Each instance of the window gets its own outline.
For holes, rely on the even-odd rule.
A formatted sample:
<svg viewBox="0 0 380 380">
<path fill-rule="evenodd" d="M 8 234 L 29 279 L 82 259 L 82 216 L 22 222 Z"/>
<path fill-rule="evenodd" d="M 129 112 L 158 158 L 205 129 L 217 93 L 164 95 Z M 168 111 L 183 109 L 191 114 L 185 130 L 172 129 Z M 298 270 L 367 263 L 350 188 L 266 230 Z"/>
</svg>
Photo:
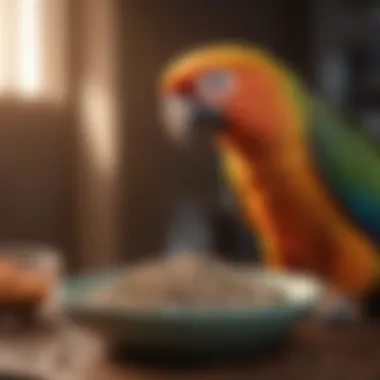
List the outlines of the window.
<svg viewBox="0 0 380 380">
<path fill-rule="evenodd" d="M 61 100 L 65 94 L 66 55 L 65 50 L 66 42 L 65 33 L 66 13 L 67 0 L 0 0 L 0 97 L 52 100 Z"/>
</svg>

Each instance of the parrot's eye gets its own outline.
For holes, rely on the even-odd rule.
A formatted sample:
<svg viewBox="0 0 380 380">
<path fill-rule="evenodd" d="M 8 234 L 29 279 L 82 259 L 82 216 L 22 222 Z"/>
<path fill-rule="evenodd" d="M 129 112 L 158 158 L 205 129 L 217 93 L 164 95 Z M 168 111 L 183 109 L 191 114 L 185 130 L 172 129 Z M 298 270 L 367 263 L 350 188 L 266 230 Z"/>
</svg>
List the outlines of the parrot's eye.
<svg viewBox="0 0 380 380">
<path fill-rule="evenodd" d="M 201 97 L 205 99 L 213 102 L 221 100 L 232 88 L 234 83 L 233 77 L 231 73 L 227 71 L 214 71 L 206 74 L 200 78 L 197 84 L 197 92 Z"/>
</svg>

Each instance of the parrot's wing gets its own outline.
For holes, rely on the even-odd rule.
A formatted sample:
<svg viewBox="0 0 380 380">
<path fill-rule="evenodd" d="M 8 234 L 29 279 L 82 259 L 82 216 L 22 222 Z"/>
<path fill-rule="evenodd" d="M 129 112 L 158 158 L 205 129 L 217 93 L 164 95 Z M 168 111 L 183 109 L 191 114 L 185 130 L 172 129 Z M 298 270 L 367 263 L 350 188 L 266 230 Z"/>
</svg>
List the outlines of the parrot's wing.
<svg viewBox="0 0 380 380">
<path fill-rule="evenodd" d="M 312 105 L 310 116 L 310 141 L 314 158 L 318 169 L 330 192 L 356 224 L 380 244 L 380 150 L 363 134 L 350 128 L 341 120 L 320 103 L 316 102 Z"/>
</svg>

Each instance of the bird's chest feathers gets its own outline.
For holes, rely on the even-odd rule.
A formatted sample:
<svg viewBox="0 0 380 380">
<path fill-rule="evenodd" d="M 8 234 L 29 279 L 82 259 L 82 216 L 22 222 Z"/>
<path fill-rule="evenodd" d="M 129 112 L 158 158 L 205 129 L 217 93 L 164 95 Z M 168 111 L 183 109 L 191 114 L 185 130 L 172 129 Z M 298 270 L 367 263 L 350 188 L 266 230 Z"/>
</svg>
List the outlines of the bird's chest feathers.
<svg viewBox="0 0 380 380">
<path fill-rule="evenodd" d="M 266 162 L 253 162 L 242 156 L 238 156 L 236 151 L 230 150 L 227 158 L 229 178 L 243 204 L 245 210 L 251 213 L 257 213 L 254 217 L 256 224 L 262 224 L 264 219 L 271 224 L 271 240 L 276 239 L 289 265 L 297 267 L 306 267 L 316 264 L 309 246 L 319 244 L 320 240 L 319 226 L 323 224 L 318 215 L 316 199 L 318 195 L 315 190 L 317 180 L 306 170 L 306 166 L 301 157 L 295 157 L 294 153 L 283 157 L 279 155 Z M 252 202 L 259 203 L 259 205 L 249 206 Z"/>
<path fill-rule="evenodd" d="M 254 161 L 242 155 L 239 150 L 229 146 L 224 152 L 224 164 L 231 184 L 242 204 L 251 228 L 258 231 L 267 247 L 276 248 L 281 254 L 281 259 L 286 267 L 318 274 L 325 278 L 329 278 L 332 282 L 351 293 L 355 294 L 373 280 L 373 273 L 375 249 L 343 216 L 316 173 L 306 152 L 295 147 L 288 152 L 281 152 L 267 161 Z M 352 274 L 352 267 L 359 268 L 360 275 L 354 278 Z"/>
</svg>

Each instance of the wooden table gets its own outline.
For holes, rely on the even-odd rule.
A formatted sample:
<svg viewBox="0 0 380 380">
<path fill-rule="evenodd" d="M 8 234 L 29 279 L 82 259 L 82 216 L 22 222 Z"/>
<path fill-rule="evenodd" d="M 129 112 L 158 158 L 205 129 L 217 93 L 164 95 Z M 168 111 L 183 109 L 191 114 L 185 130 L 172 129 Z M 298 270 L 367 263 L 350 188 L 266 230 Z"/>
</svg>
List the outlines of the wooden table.
<svg viewBox="0 0 380 380">
<path fill-rule="evenodd" d="M 358 323 L 340 327 L 329 327 L 313 324 L 297 329 L 292 340 L 278 350 L 269 352 L 263 356 L 257 357 L 253 356 L 248 361 L 237 363 L 223 363 L 209 367 L 198 367 L 194 364 L 190 368 L 174 369 L 169 366 L 157 368 L 151 365 L 139 365 L 131 361 L 117 363 L 105 355 L 106 347 L 99 339 L 77 327 L 69 325 L 62 327 L 13 335 L 12 334 L 0 335 L 0 371 L 20 369 L 24 373 L 33 373 L 46 380 L 177 380 L 201 379 L 206 380 L 289 380 L 380 380 L 380 323 Z"/>
<path fill-rule="evenodd" d="M 340 380 L 380 380 L 380 323 L 360 323 L 338 327 L 331 327 L 311 325 L 300 328 L 294 335 L 293 339 L 277 352 L 273 351 L 262 357 L 239 363 L 232 364 L 225 363 L 209 368 L 198 368 L 194 366 L 189 369 L 151 368 L 135 364 L 131 362 L 122 364 L 113 362 L 109 359 L 104 359 L 93 368 L 94 380 L 190 380 L 194 379 L 215 380 L 223 379 L 240 380 Z"/>
</svg>

